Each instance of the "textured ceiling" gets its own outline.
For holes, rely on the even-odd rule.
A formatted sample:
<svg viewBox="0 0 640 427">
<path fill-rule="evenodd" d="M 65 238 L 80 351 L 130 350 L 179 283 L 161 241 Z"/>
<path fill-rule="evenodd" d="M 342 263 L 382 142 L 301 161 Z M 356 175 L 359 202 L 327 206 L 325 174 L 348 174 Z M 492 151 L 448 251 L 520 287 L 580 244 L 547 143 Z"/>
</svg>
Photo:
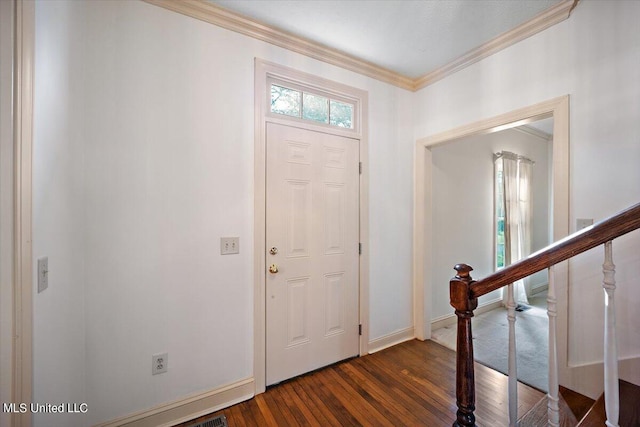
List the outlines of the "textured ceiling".
<svg viewBox="0 0 640 427">
<path fill-rule="evenodd" d="M 467 52 L 526 21 L 561 1 L 557 0 L 326 0 L 209 0 L 214 3 L 263 23 L 342 51 L 356 57 L 373 63 L 411 78 L 420 77 L 460 57 Z"/>
</svg>

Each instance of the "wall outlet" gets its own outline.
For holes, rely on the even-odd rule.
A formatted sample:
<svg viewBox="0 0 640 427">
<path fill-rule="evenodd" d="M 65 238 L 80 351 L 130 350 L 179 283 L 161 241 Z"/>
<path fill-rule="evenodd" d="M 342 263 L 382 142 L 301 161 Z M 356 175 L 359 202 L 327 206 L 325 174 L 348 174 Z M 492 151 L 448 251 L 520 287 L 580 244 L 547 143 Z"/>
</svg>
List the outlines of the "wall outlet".
<svg viewBox="0 0 640 427">
<path fill-rule="evenodd" d="M 239 254 L 239 237 L 221 237 L 220 241 L 220 245 L 221 255 L 234 254 Z"/>
<path fill-rule="evenodd" d="M 44 257 L 37 260 L 37 274 L 38 294 L 48 288 L 48 275 L 49 271 L 48 266 L 48 257 Z"/>
<path fill-rule="evenodd" d="M 160 374 L 167 372 L 168 368 L 168 353 L 164 353 L 160 354 L 152 355 L 152 375 Z"/>
</svg>

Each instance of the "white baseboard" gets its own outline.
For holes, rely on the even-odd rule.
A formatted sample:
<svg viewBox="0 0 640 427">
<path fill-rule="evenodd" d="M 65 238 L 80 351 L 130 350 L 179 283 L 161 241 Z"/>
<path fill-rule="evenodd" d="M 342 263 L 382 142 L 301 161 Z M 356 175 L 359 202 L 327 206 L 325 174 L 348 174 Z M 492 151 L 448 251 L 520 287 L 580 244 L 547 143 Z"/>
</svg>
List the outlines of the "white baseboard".
<svg viewBox="0 0 640 427">
<path fill-rule="evenodd" d="M 640 357 L 636 357 L 625 359 L 619 360 L 619 377 L 624 380 L 635 385 L 640 386 Z"/>
<path fill-rule="evenodd" d="M 453 313 L 433 319 L 431 323 L 431 330 L 433 331 L 438 329 L 456 324 L 457 320 L 457 316 Z M 498 308 L 502 306 L 502 299 L 497 299 L 479 306 L 475 311 L 474 309 L 474 315 L 478 315 L 492 310 Z"/>
<path fill-rule="evenodd" d="M 373 340 L 369 342 L 369 354 L 371 354 L 384 349 L 403 342 L 414 339 L 415 335 L 414 329 L 415 328 L 412 327 L 401 330 L 395 332 Z"/>
<path fill-rule="evenodd" d="M 137 427 L 167 427 L 176 425 L 249 399 L 254 396 L 254 378 L 249 378 L 238 382 L 166 404 L 160 405 L 154 408 L 97 425 L 96 427 L 114 427 L 118 426 Z"/>
<path fill-rule="evenodd" d="M 537 294 L 548 290 L 548 283 L 546 282 L 542 283 L 541 283 L 534 285 L 532 285 L 531 289 L 531 293 L 533 297 L 534 296 Z"/>
<path fill-rule="evenodd" d="M 604 368 L 602 362 L 588 364 L 567 366 L 565 376 L 561 372 L 562 385 L 593 399 L 597 399 L 603 391 L 604 387 Z M 626 381 L 637 385 L 640 384 L 640 357 L 633 357 L 618 360 L 619 378 Z"/>
</svg>

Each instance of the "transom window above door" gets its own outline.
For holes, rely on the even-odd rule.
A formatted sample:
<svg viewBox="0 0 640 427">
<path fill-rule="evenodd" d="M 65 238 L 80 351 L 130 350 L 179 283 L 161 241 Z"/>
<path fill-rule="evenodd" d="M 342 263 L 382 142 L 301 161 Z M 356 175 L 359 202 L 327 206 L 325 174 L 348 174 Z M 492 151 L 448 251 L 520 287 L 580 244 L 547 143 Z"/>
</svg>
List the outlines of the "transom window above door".
<svg viewBox="0 0 640 427">
<path fill-rule="evenodd" d="M 355 130 L 356 104 L 347 100 L 330 94 L 312 90 L 283 82 L 271 82 L 270 83 L 270 113 L 306 121 L 349 130 Z"/>
</svg>

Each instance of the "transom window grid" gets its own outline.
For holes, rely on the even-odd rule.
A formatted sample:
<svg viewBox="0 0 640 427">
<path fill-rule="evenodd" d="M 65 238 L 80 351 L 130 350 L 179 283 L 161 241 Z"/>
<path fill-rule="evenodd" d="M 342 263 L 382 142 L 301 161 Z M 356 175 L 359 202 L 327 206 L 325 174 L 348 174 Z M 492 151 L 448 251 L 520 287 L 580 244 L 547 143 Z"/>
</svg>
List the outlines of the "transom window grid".
<svg viewBox="0 0 640 427">
<path fill-rule="evenodd" d="M 269 116 L 286 118 L 348 131 L 357 131 L 358 102 L 340 95 L 282 80 L 269 79 L 267 87 L 267 97 Z"/>
</svg>

